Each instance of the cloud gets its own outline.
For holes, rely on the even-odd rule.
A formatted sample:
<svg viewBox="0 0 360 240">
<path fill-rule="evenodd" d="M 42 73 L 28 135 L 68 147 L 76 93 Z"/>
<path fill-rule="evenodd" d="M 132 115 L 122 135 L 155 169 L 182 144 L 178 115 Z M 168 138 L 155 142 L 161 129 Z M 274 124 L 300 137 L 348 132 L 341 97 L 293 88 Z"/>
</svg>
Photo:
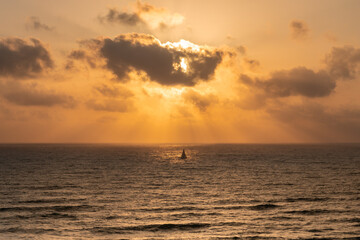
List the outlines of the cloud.
<svg viewBox="0 0 360 240">
<path fill-rule="evenodd" d="M 198 92 L 191 89 L 190 89 L 183 93 L 183 96 L 185 100 L 185 101 L 191 103 L 202 112 L 206 111 L 207 109 L 210 105 L 218 102 L 218 98 L 215 95 L 211 94 L 202 94 Z"/>
<path fill-rule="evenodd" d="M 41 22 L 38 17 L 32 16 L 28 18 L 26 24 L 26 28 L 28 29 L 35 30 L 39 30 L 52 31 L 56 28 L 52 27 L 48 26 L 48 25 Z"/>
<path fill-rule="evenodd" d="M 322 97 L 327 96 L 333 91 L 336 86 L 336 82 L 328 73 L 324 71 L 320 71 L 316 72 L 312 70 L 308 69 L 304 67 L 292 68 L 294 69 L 288 70 L 278 71 L 271 73 L 270 77 L 266 79 L 253 79 L 243 74 L 241 77 L 242 82 L 248 85 L 262 90 L 266 93 L 268 97 L 286 97 L 299 95 L 312 98 L 315 97 Z"/>
<path fill-rule="evenodd" d="M 250 59 L 246 57 L 244 59 L 243 58 L 244 64 L 248 69 L 253 71 L 259 68 L 260 67 L 260 63 L 259 61 L 254 59 Z"/>
<path fill-rule="evenodd" d="M 329 73 L 336 78 L 347 79 L 352 79 L 356 78 L 356 75 L 359 70 L 360 58 L 360 49 L 357 49 L 351 46 L 345 46 L 343 47 L 336 47 L 332 48 L 331 52 L 326 56 L 325 61 Z"/>
<path fill-rule="evenodd" d="M 136 72 L 140 74 L 145 73 L 149 79 L 163 85 L 177 85 L 194 86 L 199 80 L 207 81 L 211 79 L 217 66 L 221 63 L 223 56 L 227 53 L 222 50 L 203 46 L 199 46 L 184 40 L 177 42 L 172 42 L 162 43 L 152 35 L 132 33 L 130 34 L 122 34 L 113 39 L 108 38 L 100 39 L 94 39 L 83 43 L 84 46 L 92 51 L 94 59 L 98 59 L 100 55 L 106 62 L 106 68 L 113 72 L 116 76 L 118 80 L 123 81 L 129 79 L 129 74 Z"/>
<path fill-rule="evenodd" d="M 290 26 L 291 34 L 294 39 L 303 39 L 307 37 L 309 30 L 306 23 L 304 21 L 298 20 L 293 20 L 290 24 Z"/>
<path fill-rule="evenodd" d="M 356 142 L 360 140 L 360 109 L 347 107 L 339 108 L 332 108 L 309 102 L 305 102 L 300 104 L 291 104 L 283 103 L 280 105 L 273 106 L 267 109 L 267 112 L 276 119 L 289 127 L 292 131 L 309 137 L 308 141 L 337 142 L 347 141 Z"/>
<path fill-rule="evenodd" d="M 124 11 L 120 11 L 115 8 L 109 8 L 107 14 L 98 18 L 101 23 L 117 23 L 132 26 L 142 25 L 148 27 L 152 29 L 160 28 L 161 29 L 172 27 L 179 25 L 183 23 L 184 17 L 177 13 L 170 13 L 167 9 L 163 8 L 158 8 L 150 4 L 137 1 L 135 8 L 133 12 Z"/>
<path fill-rule="evenodd" d="M 92 99 L 87 102 L 87 107 L 96 111 L 116 112 L 127 112 L 132 110 L 133 108 L 133 103 L 130 101 L 122 100 L 106 99 L 101 101 L 95 100 Z"/>
<path fill-rule="evenodd" d="M 101 16 L 99 17 L 99 21 L 102 23 L 118 23 L 126 25 L 133 26 L 140 24 L 145 24 L 145 23 L 140 17 L 138 14 L 139 13 L 133 13 L 121 12 L 119 11 L 115 8 L 110 8 L 109 7 L 108 12 L 105 16 Z"/>
<path fill-rule="evenodd" d="M 118 86 L 103 84 L 93 87 L 93 90 L 101 95 L 97 97 L 92 99 L 86 102 L 87 107 L 91 109 L 96 111 L 115 112 L 128 112 L 134 110 L 134 103 L 131 97 L 135 96 L 131 91 L 126 88 L 122 86 Z"/>
<path fill-rule="evenodd" d="M 299 67 L 288 70 L 284 70 L 272 72 L 268 78 L 252 78 L 244 74 L 243 73 L 240 77 L 241 82 L 251 88 L 263 91 L 261 94 L 264 96 L 273 98 L 278 97 L 301 96 L 310 98 L 319 97 L 324 97 L 330 95 L 336 87 L 337 81 L 351 79 L 355 79 L 359 71 L 360 61 L 360 49 L 357 49 L 351 46 L 346 46 L 344 47 L 334 47 L 329 54 L 326 55 L 325 62 L 325 68 L 321 70 L 316 71 L 303 67 Z"/>
<path fill-rule="evenodd" d="M 73 97 L 66 95 L 60 94 L 53 91 L 41 90 L 36 87 L 36 85 L 25 85 L 13 82 L 9 82 L 4 84 L 0 85 L 1 89 L 0 90 L 0 95 L 9 102 L 17 105 L 24 106 L 36 106 L 49 107 L 59 105 L 64 107 L 71 108 L 75 106 L 75 102 Z"/>
<path fill-rule="evenodd" d="M 123 87 L 110 86 L 105 84 L 101 84 L 103 85 L 95 86 L 94 88 L 95 90 L 104 96 L 109 97 L 115 98 L 117 97 L 128 98 L 134 96 L 134 94 L 129 90 Z"/>
<path fill-rule="evenodd" d="M 86 52 L 87 51 L 81 50 L 72 50 L 68 56 L 68 61 L 66 62 L 65 69 L 69 70 L 74 68 L 74 61 L 72 60 L 81 60 L 86 61 L 88 65 L 92 68 L 96 68 L 97 65 L 95 59 Z"/>
<path fill-rule="evenodd" d="M 26 41 L 19 38 L 4 38 L 0 40 L 0 76 L 11 76 L 15 78 L 33 77 L 41 73 L 45 70 L 53 67 L 53 62 L 48 51 L 39 40 L 31 38 L 30 41 Z"/>
</svg>

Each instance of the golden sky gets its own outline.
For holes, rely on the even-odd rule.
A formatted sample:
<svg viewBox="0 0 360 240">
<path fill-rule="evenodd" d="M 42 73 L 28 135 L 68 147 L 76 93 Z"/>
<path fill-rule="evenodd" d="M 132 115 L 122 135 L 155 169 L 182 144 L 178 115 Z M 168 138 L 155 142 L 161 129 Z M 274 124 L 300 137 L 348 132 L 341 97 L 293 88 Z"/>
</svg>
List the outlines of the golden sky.
<svg viewBox="0 0 360 240">
<path fill-rule="evenodd" d="M 20 0 L 0 1 L 0 142 L 177 143 L 301 143 L 324 142 L 360 142 L 360 56 L 360 0 L 303 0 L 299 1 L 277 0 L 174 1 L 164 0 L 149 1 L 81 0 L 74 1 Z"/>
</svg>

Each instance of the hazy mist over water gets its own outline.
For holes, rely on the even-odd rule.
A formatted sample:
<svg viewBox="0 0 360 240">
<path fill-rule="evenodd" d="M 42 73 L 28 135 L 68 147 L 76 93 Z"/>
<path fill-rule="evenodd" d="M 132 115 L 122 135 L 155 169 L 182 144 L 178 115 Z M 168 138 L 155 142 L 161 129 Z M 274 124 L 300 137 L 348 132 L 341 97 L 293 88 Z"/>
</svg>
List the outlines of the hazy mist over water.
<svg viewBox="0 0 360 240">
<path fill-rule="evenodd" d="M 0 239 L 209 239 L 225 239 L 242 238 L 261 239 L 265 238 L 306 239 L 310 238 L 347 239 L 360 239 L 360 144 L 304 145 L 150 145 L 144 146 L 57 144 L 1 144 L 0 149 Z M 184 147 L 188 158 L 184 160 L 179 158 Z"/>
</svg>

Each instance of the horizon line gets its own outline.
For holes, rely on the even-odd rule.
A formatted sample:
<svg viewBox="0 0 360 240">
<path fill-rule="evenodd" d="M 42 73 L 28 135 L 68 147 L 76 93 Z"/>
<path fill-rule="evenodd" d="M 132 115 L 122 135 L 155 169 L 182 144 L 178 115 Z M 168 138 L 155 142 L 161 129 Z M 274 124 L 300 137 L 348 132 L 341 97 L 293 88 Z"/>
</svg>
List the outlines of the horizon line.
<svg viewBox="0 0 360 240">
<path fill-rule="evenodd" d="M 55 144 L 62 145 L 314 145 L 337 144 L 360 144 L 360 142 L 0 142 L 0 145 L 18 145 L 22 144 L 26 145 L 35 145 L 42 144 L 57 145 Z"/>
</svg>

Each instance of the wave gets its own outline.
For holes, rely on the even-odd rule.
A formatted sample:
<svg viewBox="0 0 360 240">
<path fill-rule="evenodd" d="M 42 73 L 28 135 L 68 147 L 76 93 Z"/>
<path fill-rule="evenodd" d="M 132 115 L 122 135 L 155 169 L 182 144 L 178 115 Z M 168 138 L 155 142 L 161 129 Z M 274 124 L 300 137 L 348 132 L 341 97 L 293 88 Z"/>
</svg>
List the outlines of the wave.
<svg viewBox="0 0 360 240">
<path fill-rule="evenodd" d="M 307 197 L 301 197 L 297 198 L 286 198 L 285 201 L 288 202 L 297 202 L 301 201 L 306 202 L 316 202 L 325 201 L 329 200 L 329 198 L 323 197 L 324 198 L 320 197 L 309 198 Z"/>
<path fill-rule="evenodd" d="M 285 216 L 273 216 L 275 217 L 271 217 L 270 219 L 276 221 L 280 221 L 284 220 L 282 221 L 291 220 L 301 220 L 298 218 L 291 217 Z"/>
<path fill-rule="evenodd" d="M 338 219 L 340 218 L 332 219 L 328 220 L 328 222 L 336 222 L 334 223 L 339 222 L 354 223 L 360 223 L 360 218 L 355 217 L 353 218 L 342 218 Z"/>
<path fill-rule="evenodd" d="M 235 205 L 223 206 L 203 207 L 196 207 L 188 206 L 178 207 L 158 208 L 147 208 L 137 209 L 135 210 L 139 210 L 149 212 L 161 212 L 190 211 L 194 211 L 215 210 L 234 210 L 247 208 L 253 210 L 267 210 L 276 208 L 280 207 L 279 205 L 271 204 L 261 204 L 252 206 Z"/>
<path fill-rule="evenodd" d="M 291 183 L 268 183 L 263 185 L 267 186 L 292 186 L 295 184 Z"/>
<path fill-rule="evenodd" d="M 245 206 L 234 205 L 232 206 L 218 206 L 213 208 L 215 209 L 219 209 L 230 210 L 243 209 L 244 207 Z"/>
<path fill-rule="evenodd" d="M 32 234 L 41 234 L 49 232 L 54 232 L 57 230 L 53 229 L 45 229 L 39 228 L 29 229 L 17 227 L 11 227 L 13 228 L 0 229 L 0 233 L 15 233 Z"/>
<path fill-rule="evenodd" d="M 64 219 L 77 219 L 77 216 L 68 214 L 55 213 L 51 213 L 49 214 L 45 214 L 39 215 L 43 218 L 49 218 L 62 219 L 66 218 Z"/>
<path fill-rule="evenodd" d="M 311 210 L 303 210 L 287 211 L 284 213 L 292 214 L 309 215 L 315 215 L 326 214 L 339 213 L 343 213 L 347 211 L 336 210 L 318 209 L 313 209 Z"/>
<path fill-rule="evenodd" d="M 247 201 L 243 200 L 227 199 L 222 199 L 214 201 L 214 204 L 218 204 L 221 205 L 226 204 L 224 205 L 229 204 L 241 204 L 249 202 L 253 202 L 254 200 Z M 256 202 L 260 202 L 259 200 L 255 200 Z"/>
<path fill-rule="evenodd" d="M 95 227 L 89 230 L 93 231 L 91 232 L 101 233 L 112 234 L 116 234 L 123 233 L 129 231 L 152 231 L 150 232 L 165 231 L 178 230 L 183 231 L 202 228 L 205 228 L 210 226 L 210 224 L 206 223 L 195 223 L 175 224 L 168 223 L 166 224 L 162 224 L 140 225 L 136 226 L 120 227 Z"/>
<path fill-rule="evenodd" d="M 65 185 L 59 186 L 61 185 L 44 186 L 31 186 L 25 187 L 26 189 L 33 190 L 53 190 L 68 189 L 72 189 L 83 188 L 80 186 L 73 185 L 69 184 L 71 185 Z"/>
<path fill-rule="evenodd" d="M 39 214 L 21 215 L 17 215 L 9 216 L 1 218 L 0 219 L 5 219 L 9 220 L 14 219 L 33 219 L 44 218 L 61 219 L 77 219 L 77 216 L 69 214 L 65 214 L 54 212 L 55 213 Z"/>
<path fill-rule="evenodd" d="M 57 203 L 74 202 L 78 202 L 86 200 L 84 199 L 70 199 L 62 198 L 59 198 L 55 199 L 38 199 L 22 201 L 18 201 L 18 203 L 33 204 L 51 203 Z"/>
<path fill-rule="evenodd" d="M 323 232 L 323 230 L 317 229 L 311 229 L 309 230 L 308 231 L 308 232 L 315 233 Z"/>
<path fill-rule="evenodd" d="M 94 208 L 93 206 L 87 205 L 57 205 L 59 206 L 55 206 L 33 207 L 10 207 L 0 208 L 0 212 L 13 212 L 26 211 L 33 212 L 50 210 L 51 211 L 73 211 L 86 210 L 90 210 Z"/>
<path fill-rule="evenodd" d="M 125 220 L 123 219 L 133 219 L 133 216 L 129 215 L 112 215 L 108 216 L 104 216 L 103 218 L 107 220 L 121 219 Z"/>
<path fill-rule="evenodd" d="M 249 209 L 254 210 L 268 210 L 280 207 L 279 205 L 271 204 L 260 204 L 258 205 L 250 206 Z"/>
<path fill-rule="evenodd" d="M 149 212 L 170 211 L 168 212 L 175 211 L 186 211 L 203 210 L 208 210 L 208 208 L 199 207 L 183 206 L 181 207 L 174 207 L 156 208 L 149 208 L 135 209 L 138 210 Z"/>
<path fill-rule="evenodd" d="M 219 216 L 223 214 L 214 212 L 205 213 L 188 212 L 186 213 L 173 214 L 171 215 L 172 217 L 183 218 L 193 217 L 206 216 Z"/>
<path fill-rule="evenodd" d="M 220 226 L 241 226 L 246 225 L 246 223 L 240 222 L 221 222 L 215 225 Z"/>
</svg>

